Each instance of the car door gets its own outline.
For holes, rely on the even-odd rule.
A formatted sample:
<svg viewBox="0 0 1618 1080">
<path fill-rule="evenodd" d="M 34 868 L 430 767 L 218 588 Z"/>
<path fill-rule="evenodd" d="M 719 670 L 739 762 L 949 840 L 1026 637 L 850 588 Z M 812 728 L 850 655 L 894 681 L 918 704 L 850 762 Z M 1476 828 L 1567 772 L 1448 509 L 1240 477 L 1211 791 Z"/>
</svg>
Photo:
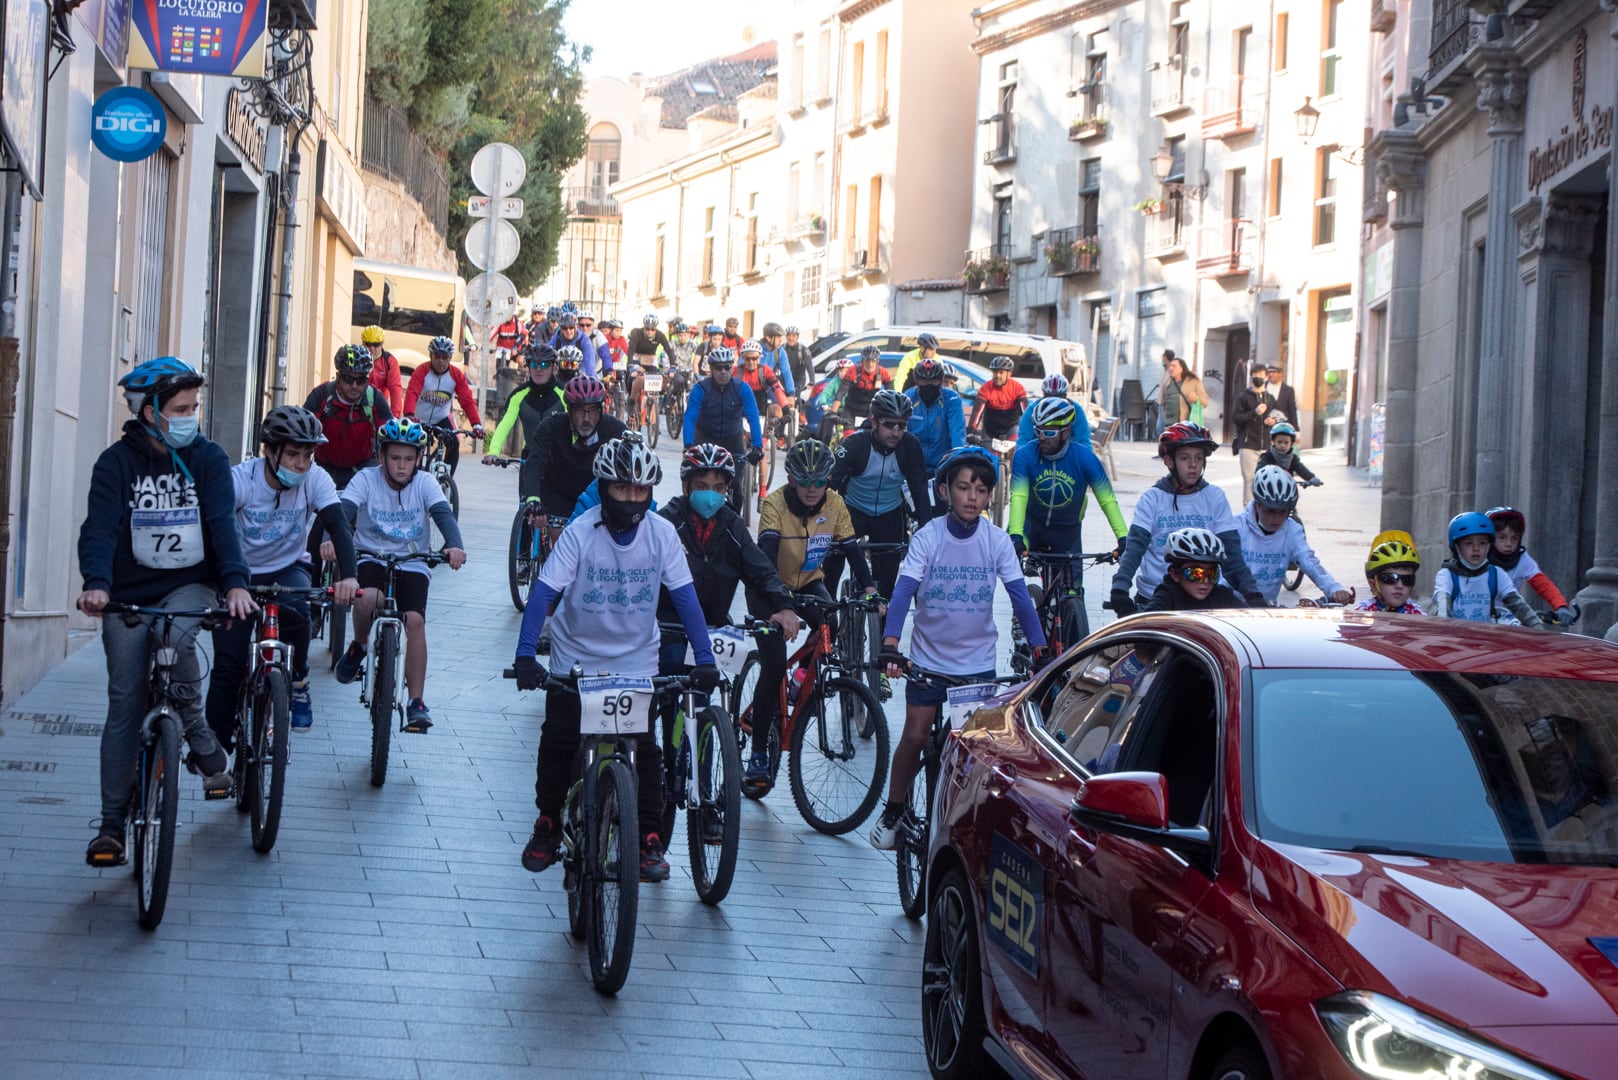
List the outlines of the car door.
<svg viewBox="0 0 1618 1080">
<path fill-rule="evenodd" d="M 1056 710 L 1045 726 L 1046 772 L 1062 795 L 1063 822 L 1062 857 L 1053 875 L 1051 917 L 1044 921 L 1048 941 L 1043 950 L 1054 976 L 1045 983 L 1045 1014 L 1054 1061 L 1073 1075 L 1111 1078 L 1164 1077 L 1169 1055 L 1174 956 L 1186 920 L 1210 885 L 1210 879 L 1186 858 L 1159 846 L 1077 826 L 1065 815 L 1085 776 L 1122 771 L 1164 772 L 1169 778 L 1171 822 L 1190 826 L 1203 818 L 1212 784 L 1218 698 L 1203 662 L 1185 648 L 1154 638 L 1117 640 L 1081 656 L 1066 689 L 1082 700 L 1075 709 Z M 1065 715 L 1086 716 L 1077 730 L 1069 730 Z"/>
</svg>

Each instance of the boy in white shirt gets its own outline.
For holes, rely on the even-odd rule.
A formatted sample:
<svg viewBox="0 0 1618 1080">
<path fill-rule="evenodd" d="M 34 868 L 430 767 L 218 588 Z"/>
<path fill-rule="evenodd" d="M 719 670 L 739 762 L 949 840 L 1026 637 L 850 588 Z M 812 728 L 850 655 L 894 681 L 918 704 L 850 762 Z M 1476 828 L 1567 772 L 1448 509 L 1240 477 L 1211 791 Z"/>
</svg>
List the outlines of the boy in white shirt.
<svg viewBox="0 0 1618 1080">
<path fill-rule="evenodd" d="M 1435 577 L 1433 599 L 1434 615 L 1488 623 L 1509 614 L 1523 625 L 1538 628 L 1543 626 L 1542 620 L 1516 589 L 1508 572 L 1490 563 L 1488 556 L 1495 539 L 1495 526 L 1485 514 L 1467 511 L 1453 518 L 1447 531 L 1452 557 L 1444 562 Z"/>
<path fill-rule="evenodd" d="M 1335 603 L 1346 604 L 1353 600 L 1354 594 L 1340 585 L 1323 566 L 1309 544 L 1302 524 L 1289 517 L 1298 500 L 1298 485 L 1289 473 L 1276 465 L 1261 465 L 1255 474 L 1250 505 L 1237 517 L 1243 556 L 1263 597 L 1272 605 L 1278 596 L 1289 566 L 1295 563 Z"/>
</svg>

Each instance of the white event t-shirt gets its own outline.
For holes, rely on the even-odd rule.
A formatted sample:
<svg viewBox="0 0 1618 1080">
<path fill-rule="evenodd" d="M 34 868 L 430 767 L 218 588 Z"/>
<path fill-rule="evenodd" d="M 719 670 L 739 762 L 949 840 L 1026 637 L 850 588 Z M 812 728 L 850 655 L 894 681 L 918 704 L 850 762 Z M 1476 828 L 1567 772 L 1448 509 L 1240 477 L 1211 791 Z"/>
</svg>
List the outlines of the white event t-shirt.
<svg viewBox="0 0 1618 1080">
<path fill-rule="evenodd" d="M 1150 540 L 1138 566 L 1135 583 L 1137 593 L 1150 600 L 1166 574 L 1165 544 L 1169 533 L 1186 528 L 1202 528 L 1221 536 L 1235 529 L 1236 523 L 1226 496 L 1222 489 L 1209 484 L 1195 492 L 1177 495 L 1156 485 L 1141 494 L 1136 507 L 1131 527 L 1141 527 L 1150 534 Z"/>
<path fill-rule="evenodd" d="M 272 573 L 309 560 L 307 542 L 311 524 L 317 513 L 338 502 L 338 491 L 328 473 L 318 464 L 312 465 L 302 485 L 284 490 L 273 488 L 266 474 L 267 460 L 262 458 L 249 458 L 232 468 L 231 473 L 235 495 L 235 508 L 243 555 L 252 575 Z"/>
<path fill-rule="evenodd" d="M 650 514 L 641 522 L 628 546 L 614 542 L 602 522 L 598 505 L 583 512 L 564 529 L 543 568 L 539 579 L 562 596 L 550 623 L 552 630 L 552 670 L 564 675 L 577 663 L 586 675 L 607 674 L 632 676 L 657 675 L 660 637 L 656 612 L 660 586 L 673 590 L 693 582 L 684 550 L 674 526 L 659 514 Z"/>
<path fill-rule="evenodd" d="M 439 503 L 448 504 L 439 485 L 428 473 L 418 470 L 403 490 L 395 490 L 388 482 L 381 464 L 357 472 L 341 495 L 342 500 L 359 507 L 354 532 L 355 547 L 389 554 L 406 554 L 431 550 L 430 510 Z M 401 563 L 400 570 L 429 575 L 431 571 L 423 562 Z M 375 561 L 361 556 L 360 562 Z"/>
<path fill-rule="evenodd" d="M 992 613 L 997 582 L 1023 581 L 1013 544 L 1005 531 L 982 517 L 970 538 L 958 539 L 949 532 L 946 518 L 934 518 L 913 535 L 899 574 L 919 581 L 912 620 L 911 643 L 912 658 L 924 669 L 947 675 L 968 675 L 995 669 L 998 638 Z"/>
</svg>

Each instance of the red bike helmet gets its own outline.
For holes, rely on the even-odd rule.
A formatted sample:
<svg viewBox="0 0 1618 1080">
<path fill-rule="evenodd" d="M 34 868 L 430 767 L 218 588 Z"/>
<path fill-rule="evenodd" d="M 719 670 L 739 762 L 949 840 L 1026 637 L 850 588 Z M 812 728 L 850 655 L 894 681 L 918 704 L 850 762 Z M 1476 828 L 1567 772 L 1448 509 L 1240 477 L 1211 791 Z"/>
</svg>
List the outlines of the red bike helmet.
<svg viewBox="0 0 1618 1080">
<path fill-rule="evenodd" d="M 1168 456 L 1181 447 L 1201 447 L 1210 455 L 1219 448 L 1219 444 L 1203 426 L 1189 422 L 1178 422 L 1167 427 L 1160 436 L 1158 443 L 1158 456 Z"/>
</svg>

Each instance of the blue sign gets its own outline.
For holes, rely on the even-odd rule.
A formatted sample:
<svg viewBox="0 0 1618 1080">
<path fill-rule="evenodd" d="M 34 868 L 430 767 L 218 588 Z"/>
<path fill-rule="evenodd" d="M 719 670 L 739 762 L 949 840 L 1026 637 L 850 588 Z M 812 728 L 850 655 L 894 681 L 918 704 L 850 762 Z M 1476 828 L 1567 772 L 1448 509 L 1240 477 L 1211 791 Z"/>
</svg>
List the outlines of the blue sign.
<svg viewBox="0 0 1618 1080">
<path fill-rule="evenodd" d="M 166 112 L 160 100 L 153 94 L 141 88 L 125 86 L 109 90 L 97 99 L 92 110 L 92 142 L 103 154 L 116 161 L 130 163 L 141 161 L 155 153 L 164 142 L 167 126 Z"/>
</svg>

